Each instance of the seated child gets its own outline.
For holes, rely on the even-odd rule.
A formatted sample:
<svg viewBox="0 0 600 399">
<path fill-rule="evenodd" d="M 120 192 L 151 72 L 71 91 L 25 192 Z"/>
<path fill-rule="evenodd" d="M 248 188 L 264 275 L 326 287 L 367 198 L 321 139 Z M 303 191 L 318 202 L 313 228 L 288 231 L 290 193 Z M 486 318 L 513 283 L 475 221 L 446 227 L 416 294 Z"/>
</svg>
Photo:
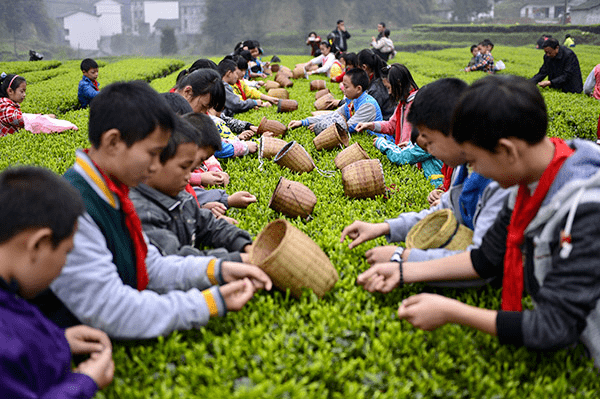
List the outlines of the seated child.
<svg viewBox="0 0 600 399">
<path fill-rule="evenodd" d="M 480 58 L 480 54 L 478 44 L 474 44 L 470 47 L 470 51 L 472 55 L 472 57 L 467 66 L 468 69 L 474 65 L 478 64 Z"/>
<path fill-rule="evenodd" d="M 79 83 L 78 90 L 78 99 L 82 109 L 89 106 L 90 101 L 99 93 L 99 84 L 97 80 L 98 74 L 98 64 L 92 58 L 87 58 L 82 61 L 80 66 L 83 73 L 83 76 Z"/>
<path fill-rule="evenodd" d="M 246 50 L 250 52 L 251 57 L 249 61 L 249 68 L 245 77 L 249 79 L 254 78 L 263 78 L 267 77 L 270 73 L 270 67 L 269 62 L 263 62 L 260 58 L 261 53 L 262 55 L 262 50 L 258 41 L 254 40 L 247 40 L 243 42 L 243 50 Z"/>
<path fill-rule="evenodd" d="M 235 61 L 225 58 L 218 64 L 219 72 L 222 78 L 226 95 L 225 108 L 224 112 L 228 115 L 232 116 L 235 114 L 246 112 L 252 109 L 263 106 L 269 106 L 272 104 L 268 102 L 263 102 L 259 99 L 252 99 L 250 98 L 243 100 L 234 92 L 233 87 L 238 80 L 240 72 Z"/>
<path fill-rule="evenodd" d="M 2 73 L 0 76 L 0 137 L 15 133 L 20 129 L 24 129 L 24 120 L 20 105 L 24 101 L 26 93 L 26 82 L 25 78 L 19 75 Z"/>
<path fill-rule="evenodd" d="M 239 310 L 252 297 L 256 290 L 271 287 L 271 282 L 267 275 L 255 266 L 219 260 L 213 257 L 162 255 L 155 246 L 147 242 L 143 233 L 140 220 L 128 195 L 129 189 L 148 179 L 159 167 L 159 155 L 167 145 L 177 117 L 158 94 L 145 82 L 121 82 L 112 84 L 103 89 L 90 105 L 89 124 L 89 139 L 92 148 L 77 152 L 74 166 L 65 173 L 65 177 L 82 195 L 87 212 L 79 218 L 73 248 L 61 273 L 51 285 L 51 291 L 37 302 L 62 326 L 83 322 L 104 331 L 111 337 L 137 339 L 166 335 L 175 330 L 197 328 L 206 324 L 211 317 L 222 316 L 229 310 Z"/>
<path fill-rule="evenodd" d="M 21 167 L 2 171 L 0 175 L 0 219 L 2 223 L 0 227 L 0 377 L 0 398 L 93 398 L 98 389 L 102 389 L 112 381 L 114 370 L 111 342 L 107 335 L 101 331 L 85 326 L 77 326 L 63 330 L 43 316 L 37 308 L 26 301 L 45 289 L 60 272 L 67 256 L 73 245 L 73 236 L 78 218 L 84 211 L 84 205 L 78 192 L 63 179 L 48 170 L 32 167 Z M 93 355 L 78 365 L 75 370 L 71 371 L 71 354 Z"/>
<path fill-rule="evenodd" d="M 479 43 L 478 47 L 480 55 L 480 57 L 477 63 L 471 66 L 467 66 L 465 69 L 466 72 L 475 71 L 481 71 L 489 73 L 494 73 L 494 60 L 491 52 L 494 46 L 492 42 L 488 38 Z"/>
<path fill-rule="evenodd" d="M 330 70 L 334 63 L 336 59 L 335 55 L 332 51 L 332 46 L 330 42 L 326 41 L 322 41 L 320 44 L 321 55 L 309 61 L 305 66 L 306 75 L 319 74 L 325 74 L 330 78 Z M 317 69 L 316 66 L 320 66 Z"/>
<path fill-rule="evenodd" d="M 234 92 L 244 101 L 248 99 L 252 99 L 259 100 L 273 104 L 277 104 L 280 100 L 278 98 L 264 94 L 254 87 L 249 86 L 247 81 L 243 78 L 248 69 L 248 63 L 244 57 L 236 56 L 232 60 L 237 63 L 238 79 L 232 87 Z"/>
<path fill-rule="evenodd" d="M 341 240 L 347 236 L 353 240 L 348 247 L 353 248 L 366 241 L 385 235 L 389 242 L 403 242 L 410 229 L 418 222 L 431 213 L 440 209 L 451 209 L 458 222 L 474 230 L 473 242 L 469 249 L 481 246 L 482 238 L 494 222 L 509 192 L 500 188 L 498 184 L 475 173 L 469 174 L 465 164 L 467 160 L 458 144 L 450 135 L 450 123 L 454 109 L 461 95 L 467 88 L 467 83 L 457 79 L 442 79 L 422 87 L 415 97 L 409 117 L 410 122 L 418 129 L 419 135 L 427 144 L 427 148 L 430 153 L 452 167 L 460 166 L 462 172 L 449 191 L 443 194 L 440 204 L 420 212 L 407 212 L 394 219 L 389 219 L 382 223 L 368 223 L 356 221 L 342 231 Z M 442 248 L 423 250 L 414 248 L 406 250 L 402 247 L 391 246 L 375 247 L 366 253 L 369 263 L 389 262 L 396 250 L 403 260 L 418 262 L 445 257 L 463 251 L 453 251 Z"/>
<path fill-rule="evenodd" d="M 332 71 L 331 78 L 331 82 L 341 83 L 346 72 L 347 71 L 353 68 L 357 68 L 359 67 L 358 63 L 358 59 L 356 53 L 339 53 L 339 61 L 343 67 L 341 73 L 337 76 L 335 70 Z M 343 92 L 343 85 L 340 85 L 340 88 Z"/>
<path fill-rule="evenodd" d="M 151 243 L 157 247 L 163 254 L 194 255 L 212 255 L 222 259 L 239 262 L 243 260 L 247 262 L 250 258 L 246 253 L 243 259 L 240 252 L 247 252 L 252 243 L 250 234 L 222 220 L 217 220 L 210 210 L 199 208 L 193 195 L 186 191 L 191 172 L 197 161 L 198 152 L 202 152 L 202 161 L 208 158 L 211 147 L 200 147 L 206 140 L 201 136 L 203 132 L 198 131 L 183 119 L 178 119 L 175 129 L 166 148 L 161 152 L 159 169 L 152 174 L 145 184 L 141 184 L 130 191 L 130 197 L 140 218 L 143 228 Z M 219 145 L 219 137 L 214 134 L 212 144 Z M 206 246 L 217 249 L 205 251 L 200 249 Z M 199 117 L 207 117 L 197 113 Z"/>
<path fill-rule="evenodd" d="M 356 125 L 361 122 L 382 121 L 381 110 L 376 100 L 365 92 L 365 88 L 369 86 L 369 79 L 367 74 L 363 69 L 355 68 L 346 72 L 343 81 L 346 100 L 343 106 L 334 111 L 340 114 L 346 121 L 350 132 L 355 133 Z M 293 120 L 289 123 L 288 128 L 293 129 L 302 126 L 309 127 L 312 131 L 312 126 L 321 119 L 328 117 L 328 114 L 318 116 L 310 117 L 300 120 Z M 377 134 L 369 130 L 368 134 Z"/>
<path fill-rule="evenodd" d="M 397 165 L 411 165 L 418 164 L 426 177 L 434 187 L 440 186 L 443 182 L 443 176 L 441 173 L 443 162 L 429 154 L 426 149 L 426 143 L 419 133 L 417 129 L 413 129 L 411 141 L 402 147 L 395 144 L 382 137 L 374 138 L 373 144 L 378 149 L 393 163 Z"/>
<path fill-rule="evenodd" d="M 422 329 L 433 330 L 447 323 L 461 324 L 498 337 L 500 343 L 541 351 L 555 351 L 582 342 L 595 362 L 595 367 L 600 367 L 600 260 L 598 256 L 600 204 L 600 152 L 594 143 L 578 139 L 568 142 L 546 135 L 548 121 L 545 101 L 535 84 L 517 76 L 489 76 L 476 82 L 465 92 L 457 106 L 450 129 L 468 161 L 476 172 L 493 179 L 505 188 L 515 185 L 492 226 L 486 234 L 480 247 L 451 257 L 420 263 L 407 262 L 378 264 L 359 276 L 357 281 L 368 290 L 387 292 L 404 284 L 422 281 L 471 279 L 481 277 L 503 276 L 501 310 L 485 309 L 468 305 L 440 295 L 418 294 L 403 300 L 397 316 Z M 524 290 L 531 298 L 532 308 L 523 310 L 522 297 Z"/>
</svg>

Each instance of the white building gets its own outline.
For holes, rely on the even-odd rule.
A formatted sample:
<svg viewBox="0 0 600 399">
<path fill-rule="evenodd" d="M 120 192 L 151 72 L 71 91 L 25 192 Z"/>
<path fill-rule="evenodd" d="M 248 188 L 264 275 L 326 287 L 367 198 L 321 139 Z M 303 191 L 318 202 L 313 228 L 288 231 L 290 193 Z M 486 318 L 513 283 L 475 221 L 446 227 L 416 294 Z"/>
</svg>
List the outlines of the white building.
<svg viewBox="0 0 600 399">
<path fill-rule="evenodd" d="M 138 35 L 144 35 L 154 33 L 156 22 L 161 19 L 164 20 L 170 20 L 177 19 L 179 25 L 176 30 L 176 34 L 189 35 L 200 34 L 202 24 L 205 19 L 205 0 L 164 1 L 131 0 L 130 4 L 131 26 L 131 32 Z"/>
<path fill-rule="evenodd" d="M 537 22 L 544 23 L 559 23 L 564 15 L 565 9 L 565 0 L 530 0 L 520 9 L 520 17 L 533 19 Z M 571 8 L 579 5 L 585 2 L 585 0 L 572 0 L 567 2 L 567 13 L 569 13 Z"/>
<path fill-rule="evenodd" d="M 94 4 L 96 15 L 99 17 L 101 36 L 110 36 L 123 33 L 121 6 L 119 2 L 112 0 L 102 0 L 95 3 Z"/>
<path fill-rule="evenodd" d="M 572 6 L 570 9 L 571 23 L 579 25 L 596 24 L 600 24 L 600 0 L 594 0 L 590 1 L 587 1 L 577 6 Z"/>
<path fill-rule="evenodd" d="M 98 42 L 101 36 L 100 18 L 96 15 L 81 11 L 78 11 L 62 17 L 65 34 L 65 39 L 73 49 L 98 50 Z"/>
</svg>

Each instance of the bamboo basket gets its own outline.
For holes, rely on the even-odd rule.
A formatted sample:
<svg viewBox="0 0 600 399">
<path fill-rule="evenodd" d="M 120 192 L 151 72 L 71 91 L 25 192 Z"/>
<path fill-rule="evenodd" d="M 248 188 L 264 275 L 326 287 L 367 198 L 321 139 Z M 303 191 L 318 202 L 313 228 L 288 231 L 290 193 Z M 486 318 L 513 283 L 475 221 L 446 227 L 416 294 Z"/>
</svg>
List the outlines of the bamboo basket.
<svg viewBox="0 0 600 399">
<path fill-rule="evenodd" d="M 284 140 L 273 137 L 262 136 L 260 139 L 259 154 L 259 158 L 271 159 L 288 143 Z"/>
<path fill-rule="evenodd" d="M 366 160 L 370 158 L 366 151 L 362 147 L 359 143 L 354 143 L 339 153 L 334 160 L 335 165 L 340 170 L 353 163 L 360 160 Z"/>
<path fill-rule="evenodd" d="M 299 65 L 295 67 L 293 71 L 292 70 L 293 76 L 291 76 L 295 79 L 304 78 L 305 76 L 305 72 L 304 67 L 303 67 Z"/>
<path fill-rule="evenodd" d="M 324 95 L 318 99 L 314 102 L 314 105 L 317 110 L 332 110 L 336 108 L 339 102 L 339 101 L 335 99 L 331 93 Z"/>
<path fill-rule="evenodd" d="M 280 99 L 277 106 L 277 112 L 281 113 L 282 112 L 290 112 L 294 111 L 298 109 L 298 102 L 295 100 L 284 99 Z"/>
<path fill-rule="evenodd" d="M 299 173 L 310 172 L 316 167 L 312 159 L 304 147 L 295 141 L 291 141 L 284 146 L 275 157 L 273 161 L 281 167 L 286 167 L 291 170 Z"/>
<path fill-rule="evenodd" d="M 324 89 L 318 90 L 315 94 L 315 100 L 317 100 L 321 97 L 325 95 L 330 93 L 329 89 L 325 88 Z"/>
<path fill-rule="evenodd" d="M 272 64 L 270 67 L 272 73 L 277 73 L 279 71 L 280 67 L 280 65 L 278 64 Z"/>
<path fill-rule="evenodd" d="M 313 143 L 317 150 L 325 149 L 327 150 L 335 148 L 339 146 L 346 147 L 349 145 L 349 140 L 350 138 L 348 133 L 340 124 L 336 122 L 325 129 L 320 133 L 313 139 Z"/>
<path fill-rule="evenodd" d="M 372 198 L 378 195 L 383 195 L 385 192 L 385 182 L 381 163 L 378 159 L 359 160 L 342 169 L 342 179 L 345 195 L 352 198 Z"/>
<path fill-rule="evenodd" d="M 413 248 L 426 249 L 437 248 L 444 248 L 450 250 L 465 250 L 473 241 L 473 231 L 467 227 L 458 223 L 451 209 L 442 209 L 428 215 L 413 226 L 408 233 L 406 237 L 406 248 Z"/>
<path fill-rule="evenodd" d="M 326 89 L 326 82 L 323 80 L 314 80 L 310 81 L 310 91 L 317 91 L 321 90 Z"/>
<path fill-rule="evenodd" d="M 276 74 L 275 79 L 275 81 L 281 85 L 283 87 L 289 87 L 293 86 L 293 82 L 290 79 L 291 76 L 287 75 L 286 73 L 282 73 L 282 69 L 280 67 L 280 71 Z"/>
<path fill-rule="evenodd" d="M 276 136 L 283 136 L 287 131 L 287 127 L 282 123 L 278 121 L 274 120 L 270 120 L 265 117 L 263 117 L 257 129 L 257 134 L 261 135 L 268 131 L 272 132 Z"/>
<path fill-rule="evenodd" d="M 270 96 L 275 97 L 281 99 L 289 99 L 289 92 L 284 88 L 272 88 L 274 89 L 269 89 L 267 93 Z"/>
<path fill-rule="evenodd" d="M 269 80 L 270 81 L 266 81 L 264 86 L 265 90 L 269 91 L 270 89 L 274 89 L 281 88 L 281 86 L 278 82 Z"/>
<path fill-rule="evenodd" d="M 291 295 L 297 298 L 301 296 L 303 287 L 312 290 L 320 299 L 333 288 L 338 279 L 338 273 L 325 253 L 311 238 L 284 219 L 278 219 L 268 224 L 257 237 L 252 247 L 250 262 L 261 268 L 271 279 L 277 288 L 284 291 L 290 289 Z"/>
<path fill-rule="evenodd" d="M 292 77 L 293 73 L 291 69 L 288 67 L 284 66 L 280 66 L 279 70 L 276 74 L 280 74 L 289 78 Z"/>
<path fill-rule="evenodd" d="M 281 177 L 269 202 L 268 206 L 272 209 L 293 218 L 300 216 L 301 218 L 306 219 L 312 212 L 317 202 L 317 197 L 308 187 L 301 183 Z"/>
</svg>

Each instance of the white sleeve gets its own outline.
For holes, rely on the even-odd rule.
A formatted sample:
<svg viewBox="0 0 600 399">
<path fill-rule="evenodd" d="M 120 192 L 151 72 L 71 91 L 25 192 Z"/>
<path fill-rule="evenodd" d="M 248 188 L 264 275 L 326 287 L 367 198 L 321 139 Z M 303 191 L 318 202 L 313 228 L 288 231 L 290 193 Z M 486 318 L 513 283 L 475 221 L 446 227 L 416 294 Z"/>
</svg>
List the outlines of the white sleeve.
<svg viewBox="0 0 600 399">
<path fill-rule="evenodd" d="M 319 73 L 328 73 L 331 67 L 335 61 L 335 56 L 331 55 L 325 60 L 325 61 L 322 67 L 319 68 L 314 72 Z"/>
</svg>

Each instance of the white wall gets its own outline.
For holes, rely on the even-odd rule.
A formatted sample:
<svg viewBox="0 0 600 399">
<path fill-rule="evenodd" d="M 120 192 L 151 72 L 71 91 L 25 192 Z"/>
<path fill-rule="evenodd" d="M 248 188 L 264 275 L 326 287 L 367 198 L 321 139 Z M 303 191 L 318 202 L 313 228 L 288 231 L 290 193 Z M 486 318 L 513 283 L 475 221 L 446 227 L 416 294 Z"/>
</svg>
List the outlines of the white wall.
<svg viewBox="0 0 600 399">
<path fill-rule="evenodd" d="M 99 17 L 83 12 L 78 12 L 64 18 L 63 28 L 69 31 L 65 38 L 70 44 L 71 47 L 75 49 L 98 50 L 98 42 L 100 38 L 100 30 Z"/>
<path fill-rule="evenodd" d="M 120 34 L 123 32 L 121 11 L 121 4 L 118 3 L 112 0 L 103 0 L 94 4 L 96 9 L 96 13 L 100 18 L 100 31 L 101 36 L 111 36 L 116 34 Z"/>
<path fill-rule="evenodd" d="M 154 26 L 155 22 L 159 19 L 179 19 L 179 3 L 176 1 L 144 1 L 144 14 L 145 20 L 143 21 L 150 25 L 151 34 L 154 30 Z"/>
<path fill-rule="evenodd" d="M 600 7 L 596 7 L 598 8 L 593 9 L 577 11 L 571 11 L 570 16 L 571 14 L 571 23 L 579 25 L 579 24 L 583 25 L 594 24 L 600 24 Z"/>
</svg>

